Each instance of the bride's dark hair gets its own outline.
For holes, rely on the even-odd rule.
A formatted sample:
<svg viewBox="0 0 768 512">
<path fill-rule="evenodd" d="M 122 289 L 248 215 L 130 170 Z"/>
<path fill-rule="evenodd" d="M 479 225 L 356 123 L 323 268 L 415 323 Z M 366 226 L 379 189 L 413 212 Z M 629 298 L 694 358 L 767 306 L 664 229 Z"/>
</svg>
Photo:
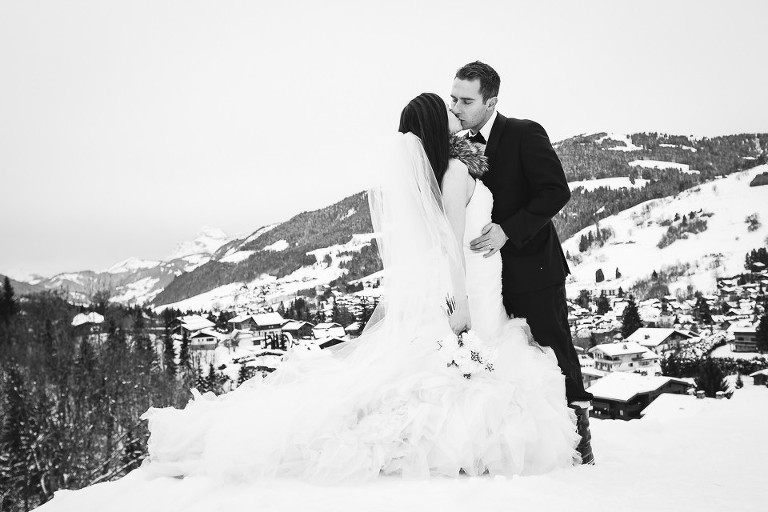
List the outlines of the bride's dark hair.
<svg viewBox="0 0 768 512">
<path fill-rule="evenodd" d="M 444 101 L 435 93 L 422 93 L 408 103 L 401 113 L 399 128 L 399 132 L 404 133 L 410 132 L 420 138 L 438 184 L 442 184 L 442 179 L 448 167 L 449 153 L 449 136 L 447 107 Z"/>
</svg>

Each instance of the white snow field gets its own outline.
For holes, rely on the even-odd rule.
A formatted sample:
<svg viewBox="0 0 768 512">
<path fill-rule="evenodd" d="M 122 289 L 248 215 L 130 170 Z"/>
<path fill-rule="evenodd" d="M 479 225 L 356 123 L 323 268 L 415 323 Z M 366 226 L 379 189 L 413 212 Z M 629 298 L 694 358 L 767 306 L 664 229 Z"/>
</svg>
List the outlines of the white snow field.
<svg viewBox="0 0 768 512">
<path fill-rule="evenodd" d="M 632 188 L 641 188 L 647 185 L 649 180 L 637 178 L 633 184 L 629 177 L 614 177 L 612 178 L 605 178 L 586 180 L 575 181 L 567 183 L 572 191 L 581 188 L 587 191 L 592 191 L 600 187 L 604 187 L 609 189 Z"/>
<path fill-rule="evenodd" d="M 674 283 L 669 285 L 671 294 L 677 289 L 685 289 L 688 284 L 705 293 L 716 289 L 715 280 L 717 276 L 725 277 L 744 272 L 745 253 L 765 245 L 768 230 L 768 186 L 749 187 L 749 182 L 758 174 L 768 171 L 768 165 L 763 165 L 696 186 L 675 196 L 648 201 L 601 220 L 598 226 L 612 230 L 613 234 L 603 247 L 594 246 L 582 254 L 578 249 L 581 236 L 595 231 L 594 225 L 580 231 L 563 243 L 563 249 L 577 260 L 568 261 L 572 274 L 567 281 L 568 297 L 576 297 L 581 289 L 616 289 L 620 286 L 627 291 L 637 280 L 649 278 L 654 270 L 659 272 L 666 267 L 690 265 L 689 269 Z M 696 211 L 699 217 L 707 220 L 707 230 L 694 234 L 687 234 L 662 249 L 656 246 L 668 229 L 667 225 L 677 214 L 681 215 Z M 756 214 L 761 225 L 750 232 L 747 217 Z M 597 269 L 602 269 L 606 280 L 597 284 L 595 278 Z M 622 274 L 617 280 L 614 276 L 617 266 Z"/>
<path fill-rule="evenodd" d="M 42 512 L 203 512 L 251 510 L 262 512 L 390 512 L 546 511 L 591 512 L 602 510 L 656 512 L 667 511 L 740 512 L 765 510 L 768 494 L 764 469 L 768 454 L 768 437 L 764 434 L 768 419 L 768 388 L 755 385 L 746 377 L 744 388 L 736 391 L 732 399 L 707 399 L 698 401 L 693 397 L 677 397 L 638 421 L 592 420 L 593 444 L 597 459 L 597 466 L 570 468 L 539 476 L 517 477 L 440 478 L 410 481 L 389 477 L 365 483 L 333 486 L 316 485 L 297 480 L 219 481 L 200 477 L 181 479 L 151 477 L 148 467 L 139 468 L 120 480 L 101 484 L 77 491 L 58 491 L 52 501 L 36 509 Z"/>
</svg>

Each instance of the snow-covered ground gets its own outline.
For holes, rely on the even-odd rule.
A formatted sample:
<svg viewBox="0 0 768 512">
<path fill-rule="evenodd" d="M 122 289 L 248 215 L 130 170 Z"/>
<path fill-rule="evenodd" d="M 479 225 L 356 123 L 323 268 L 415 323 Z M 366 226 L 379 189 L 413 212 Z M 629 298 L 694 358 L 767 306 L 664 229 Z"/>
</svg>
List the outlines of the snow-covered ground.
<svg viewBox="0 0 768 512">
<path fill-rule="evenodd" d="M 609 150 L 620 151 L 635 151 L 644 149 L 643 147 L 634 145 L 631 140 L 630 136 L 626 134 L 608 133 L 608 134 L 595 140 L 595 144 L 601 144 L 605 140 L 611 140 L 623 143 L 623 145 L 614 147 L 608 148 Z"/>
<path fill-rule="evenodd" d="M 121 288 L 122 293 L 111 298 L 112 302 L 129 303 L 140 303 L 151 300 L 160 293 L 161 289 L 155 287 L 161 279 L 150 277 L 146 277 L 137 281 L 131 283 Z"/>
<path fill-rule="evenodd" d="M 278 252 L 283 251 L 289 247 L 288 241 L 284 240 L 279 240 L 270 245 L 264 247 L 264 250 L 273 251 Z"/>
<path fill-rule="evenodd" d="M 676 148 L 681 149 L 693 152 L 697 152 L 697 149 L 693 147 L 684 145 L 669 144 L 665 144 L 663 143 L 658 145 L 661 147 L 674 148 Z"/>
<path fill-rule="evenodd" d="M 238 251 L 229 253 L 218 261 L 225 263 L 238 263 L 247 259 L 256 252 L 254 251 L 244 251 Z"/>
<path fill-rule="evenodd" d="M 382 478 L 366 483 L 327 486 L 286 479 L 248 482 L 224 481 L 200 477 L 181 479 L 152 477 L 146 466 L 117 481 L 99 484 L 79 491 L 58 491 L 53 500 L 37 509 L 41 512 L 201 512 L 247 510 L 290 512 L 461 511 L 548 511 L 591 512 L 608 508 L 624 512 L 641 511 L 686 511 L 709 512 L 763 510 L 768 502 L 768 490 L 763 469 L 768 458 L 768 438 L 763 434 L 768 418 L 768 388 L 753 386 L 750 378 L 745 378 L 745 387 L 736 391 L 732 400 L 698 400 L 693 397 L 678 397 L 639 420 L 592 420 L 593 444 L 597 459 L 597 466 L 566 469 L 539 476 L 517 477 L 439 478 L 407 481 L 392 477 Z"/>
<path fill-rule="evenodd" d="M 572 273 L 567 282 L 568 297 L 576 297 L 581 289 L 616 289 L 620 286 L 627 291 L 637 280 L 648 278 L 654 270 L 660 271 L 669 266 L 690 266 L 689 270 L 674 284 L 670 285 L 670 291 L 674 294 L 676 289 L 685 289 L 688 284 L 703 292 L 715 291 L 715 276 L 728 276 L 743 272 L 745 253 L 765 245 L 768 227 L 768 186 L 750 188 L 749 184 L 754 176 L 768 170 L 765 165 L 696 186 L 675 196 L 648 201 L 600 221 L 600 228 L 610 228 L 614 233 L 603 247 L 593 247 L 584 253 L 579 252 L 580 237 L 596 230 L 594 226 L 586 228 L 564 242 L 563 249 L 577 259 L 569 262 Z M 707 230 L 696 234 L 688 234 L 660 250 L 657 245 L 668 229 L 667 223 L 673 220 L 676 214 L 682 215 L 691 212 L 710 215 L 706 217 Z M 762 226 L 750 232 L 746 217 L 757 214 Z M 597 284 L 595 278 L 597 269 L 602 269 L 606 280 Z M 621 277 L 615 278 L 616 267 L 620 269 Z"/>
<path fill-rule="evenodd" d="M 680 163 L 654 160 L 635 160 L 629 163 L 629 165 L 639 167 L 653 169 L 670 169 L 668 168 L 676 169 L 687 174 L 699 174 L 701 171 L 690 169 L 689 165 Z"/>
<path fill-rule="evenodd" d="M 600 187 L 603 187 L 611 189 L 628 188 L 641 188 L 647 185 L 649 180 L 637 178 L 634 183 L 631 182 L 629 177 L 614 177 L 610 178 L 605 178 L 589 180 L 585 180 L 569 182 L 569 186 L 572 191 L 578 188 L 582 188 L 586 191 L 592 191 Z"/>
<path fill-rule="evenodd" d="M 731 348 L 731 344 L 727 344 L 717 348 L 712 351 L 711 357 L 720 358 L 729 358 L 750 360 L 754 358 L 768 357 L 768 355 L 757 352 L 734 352 Z"/>
</svg>

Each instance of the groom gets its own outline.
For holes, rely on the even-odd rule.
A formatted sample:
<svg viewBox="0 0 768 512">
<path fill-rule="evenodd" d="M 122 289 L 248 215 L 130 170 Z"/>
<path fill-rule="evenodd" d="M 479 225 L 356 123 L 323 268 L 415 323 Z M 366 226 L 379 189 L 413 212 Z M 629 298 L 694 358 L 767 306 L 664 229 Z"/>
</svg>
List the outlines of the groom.
<svg viewBox="0 0 768 512">
<path fill-rule="evenodd" d="M 499 75 L 487 64 L 477 61 L 464 66 L 457 71 L 451 93 L 451 110 L 460 120 L 463 128 L 469 130 L 471 140 L 484 144 L 490 170 L 481 179 L 492 193 L 494 200 L 491 223 L 484 227 L 481 236 L 471 242 L 472 251 L 485 252 L 486 257 L 500 251 L 502 259 L 502 274 L 504 306 L 509 314 L 526 319 L 537 343 L 552 347 L 565 378 L 567 403 L 576 411 L 578 431 L 582 438 L 578 448 L 584 464 L 594 464 L 590 440 L 588 409 L 592 395 L 584 390 L 580 363 L 573 345 L 568 322 L 564 282 L 569 270 L 552 219 L 570 200 L 570 191 L 560 162 L 544 129 L 534 121 L 506 118 L 495 110 L 500 83 Z"/>
</svg>

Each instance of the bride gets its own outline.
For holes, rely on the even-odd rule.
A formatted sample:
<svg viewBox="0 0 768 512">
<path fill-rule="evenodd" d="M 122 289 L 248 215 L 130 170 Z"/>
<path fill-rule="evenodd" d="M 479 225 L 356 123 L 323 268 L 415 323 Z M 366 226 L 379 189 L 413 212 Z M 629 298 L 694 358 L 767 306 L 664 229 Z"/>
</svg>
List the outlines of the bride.
<svg viewBox="0 0 768 512">
<path fill-rule="evenodd" d="M 491 219 L 492 195 L 477 177 L 488 169 L 485 160 L 468 141 L 450 136 L 462 127 L 438 95 L 425 93 L 412 100 L 402 111 L 398 136 L 382 157 L 381 185 L 369 193 L 372 219 L 385 271 L 385 295 L 361 337 L 338 346 L 337 350 L 309 351 L 294 349 L 276 372 L 263 379 L 252 379 L 227 395 L 199 395 L 183 409 L 151 409 L 142 417 L 150 422 L 149 456 L 142 469 L 156 475 L 184 476 L 199 475 L 243 480 L 266 477 L 289 476 L 330 483 L 393 474 L 415 479 L 432 475 L 537 474 L 578 462 L 575 420 L 565 401 L 564 380 L 553 354 L 534 343 L 524 319 L 508 319 L 501 298 L 501 260 L 498 253 L 488 258 L 469 249 L 469 243 Z"/>
</svg>

